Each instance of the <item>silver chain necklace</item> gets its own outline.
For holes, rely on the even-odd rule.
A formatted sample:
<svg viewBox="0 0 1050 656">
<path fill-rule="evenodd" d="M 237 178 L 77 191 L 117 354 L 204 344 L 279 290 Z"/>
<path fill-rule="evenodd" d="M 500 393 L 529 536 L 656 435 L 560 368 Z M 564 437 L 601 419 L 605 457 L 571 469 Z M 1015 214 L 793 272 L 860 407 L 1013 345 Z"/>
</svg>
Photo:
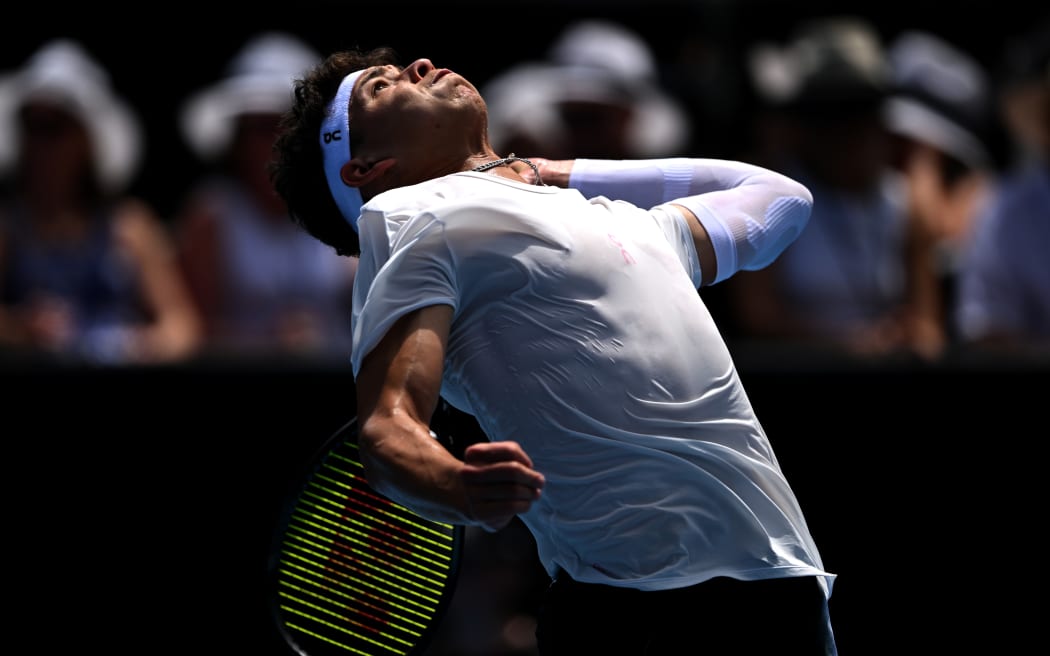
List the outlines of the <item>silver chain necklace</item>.
<svg viewBox="0 0 1050 656">
<path fill-rule="evenodd" d="M 533 162 L 525 158 L 516 157 L 512 152 L 508 157 L 503 158 L 474 167 L 471 171 L 482 172 L 496 167 L 503 166 L 516 161 L 522 162 L 528 165 L 533 171 L 537 179 L 534 184 L 538 185 L 542 184 L 539 169 Z"/>
</svg>

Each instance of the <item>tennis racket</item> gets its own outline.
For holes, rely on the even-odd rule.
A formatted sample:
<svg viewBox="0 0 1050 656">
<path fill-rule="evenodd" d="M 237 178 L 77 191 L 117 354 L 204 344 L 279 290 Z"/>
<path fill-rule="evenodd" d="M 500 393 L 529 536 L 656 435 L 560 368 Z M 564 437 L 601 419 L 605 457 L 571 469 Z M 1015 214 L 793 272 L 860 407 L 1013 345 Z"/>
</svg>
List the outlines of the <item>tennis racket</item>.
<svg viewBox="0 0 1050 656">
<path fill-rule="evenodd" d="M 358 425 L 355 417 L 335 432 L 318 450 L 291 492 L 279 521 L 270 557 L 271 607 L 280 633 L 292 650 L 301 656 L 394 655 L 420 655 L 430 641 L 450 601 L 458 573 L 464 533 L 464 527 L 430 521 L 374 491 L 365 480 L 357 446 Z"/>
</svg>

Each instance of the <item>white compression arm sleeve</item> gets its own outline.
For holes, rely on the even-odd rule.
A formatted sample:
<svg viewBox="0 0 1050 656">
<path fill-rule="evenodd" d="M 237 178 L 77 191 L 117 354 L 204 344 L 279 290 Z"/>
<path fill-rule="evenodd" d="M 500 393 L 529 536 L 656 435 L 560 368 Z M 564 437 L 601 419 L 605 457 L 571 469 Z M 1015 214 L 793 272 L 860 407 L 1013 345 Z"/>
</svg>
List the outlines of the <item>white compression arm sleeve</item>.
<svg viewBox="0 0 1050 656">
<path fill-rule="evenodd" d="M 812 205 L 812 195 L 805 186 L 782 174 L 754 165 L 738 161 L 714 159 L 668 158 L 643 160 L 608 160 L 576 159 L 571 172 L 569 185 L 588 197 L 599 196 L 625 201 L 647 208 L 671 202 L 691 209 L 707 231 L 716 255 L 717 271 L 714 282 L 721 282 L 739 270 L 755 270 L 767 266 L 800 234 L 808 221 Z"/>
</svg>

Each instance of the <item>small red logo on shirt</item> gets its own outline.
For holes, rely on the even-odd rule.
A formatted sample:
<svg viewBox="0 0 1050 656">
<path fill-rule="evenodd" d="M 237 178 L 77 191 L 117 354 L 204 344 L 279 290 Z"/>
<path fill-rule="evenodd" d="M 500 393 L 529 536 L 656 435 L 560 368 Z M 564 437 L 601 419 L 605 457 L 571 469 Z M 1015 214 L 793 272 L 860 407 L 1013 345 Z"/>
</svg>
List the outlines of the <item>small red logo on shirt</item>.
<svg viewBox="0 0 1050 656">
<path fill-rule="evenodd" d="M 612 243 L 618 247 L 626 264 L 634 264 L 636 261 L 623 245 L 613 234 L 609 233 L 608 237 Z"/>
</svg>

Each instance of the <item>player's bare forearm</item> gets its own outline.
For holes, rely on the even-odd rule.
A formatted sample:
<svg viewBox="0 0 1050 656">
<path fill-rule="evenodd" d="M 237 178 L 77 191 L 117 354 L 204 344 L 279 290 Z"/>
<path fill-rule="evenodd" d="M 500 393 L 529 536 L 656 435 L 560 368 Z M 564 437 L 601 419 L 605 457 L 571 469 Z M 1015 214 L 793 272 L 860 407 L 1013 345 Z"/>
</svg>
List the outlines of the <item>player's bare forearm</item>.
<svg viewBox="0 0 1050 656">
<path fill-rule="evenodd" d="M 363 423 L 359 440 L 362 462 L 370 485 L 386 496 L 434 521 L 480 526 L 491 532 L 503 528 L 518 514 L 526 512 L 539 497 L 544 483 L 543 475 L 534 469 L 532 461 L 517 442 L 479 442 L 466 448 L 463 461 L 458 460 L 437 440 L 430 435 L 428 427 L 402 413 L 373 413 Z"/>
<path fill-rule="evenodd" d="M 373 412 L 363 416 L 359 440 L 360 456 L 369 484 L 376 490 L 433 521 L 462 524 L 471 524 L 466 493 L 459 481 L 463 462 L 457 459 L 437 440 L 431 436 L 428 426 L 402 413 Z"/>
<path fill-rule="evenodd" d="M 361 460 L 370 484 L 379 492 L 434 521 L 481 526 L 490 531 L 504 527 L 518 513 L 525 512 L 538 497 L 544 481 L 520 446 L 512 442 L 480 443 L 468 447 L 460 461 L 430 433 L 430 421 L 439 397 L 445 346 L 452 313 L 450 306 L 436 305 L 407 314 L 389 329 L 384 337 L 363 360 L 357 378 Z"/>
</svg>

